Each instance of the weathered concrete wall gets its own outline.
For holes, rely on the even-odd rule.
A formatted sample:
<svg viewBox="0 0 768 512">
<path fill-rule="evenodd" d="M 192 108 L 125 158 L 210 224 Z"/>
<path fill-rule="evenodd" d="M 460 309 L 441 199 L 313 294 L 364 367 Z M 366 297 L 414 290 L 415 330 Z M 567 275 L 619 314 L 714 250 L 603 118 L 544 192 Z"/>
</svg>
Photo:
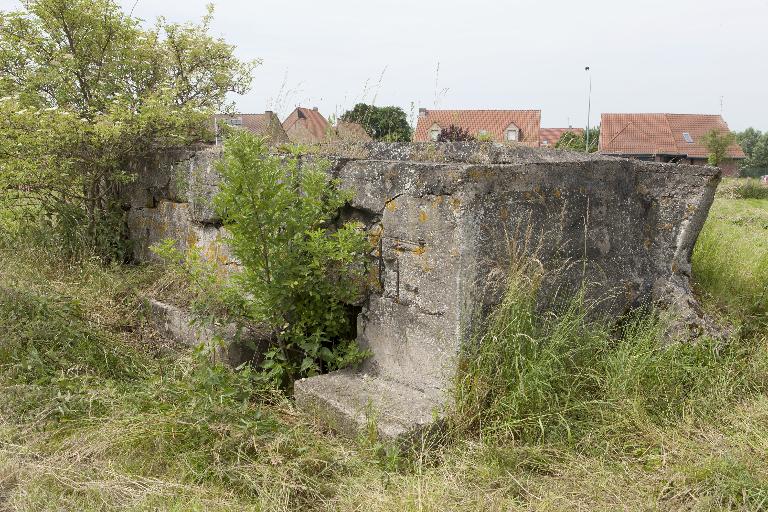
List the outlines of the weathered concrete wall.
<svg viewBox="0 0 768 512">
<path fill-rule="evenodd" d="M 332 174 L 356 194 L 346 214 L 363 220 L 376 241 L 371 263 L 378 272 L 381 289 L 372 291 L 358 322 L 358 340 L 373 353 L 360 372 L 310 378 L 295 385 L 298 402 L 324 416 L 344 417 L 340 424 L 364 424 L 365 408 L 371 405 L 391 411 L 409 410 L 392 404 L 413 403 L 412 417 L 421 425 L 439 403 L 453 373 L 457 351 L 476 313 L 495 303 L 509 263 L 509 242 L 529 243 L 544 266 L 561 271 L 542 289 L 542 307 L 548 305 L 557 291 L 565 295 L 585 283 L 594 297 L 611 297 L 601 302 L 601 314 L 618 315 L 639 304 L 652 301 L 674 305 L 685 320 L 684 328 L 702 329 L 704 325 L 690 291 L 691 253 L 721 177 L 717 168 L 654 163 L 490 143 L 420 144 L 367 143 L 320 148 L 316 156 L 330 158 Z M 147 257 L 147 244 L 170 235 L 184 246 L 196 246 L 225 265 L 234 263 L 222 243 L 222 231 L 208 206 L 218 180 L 211 163 L 219 156 L 215 148 L 177 153 L 148 168 L 127 194 L 130 199 L 129 225 L 139 260 Z M 383 422 L 379 430 L 386 438 L 409 432 L 409 418 L 397 417 Z M 189 187 L 177 186 L 179 175 L 186 176 Z M 410 398 L 404 398 L 403 388 L 413 390 Z"/>
</svg>

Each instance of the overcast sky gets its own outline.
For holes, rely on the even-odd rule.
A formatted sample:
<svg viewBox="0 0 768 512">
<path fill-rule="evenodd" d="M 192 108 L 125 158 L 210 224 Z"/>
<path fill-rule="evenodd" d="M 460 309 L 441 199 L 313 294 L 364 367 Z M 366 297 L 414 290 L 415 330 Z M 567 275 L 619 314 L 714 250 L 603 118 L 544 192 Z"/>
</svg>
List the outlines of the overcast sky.
<svg viewBox="0 0 768 512">
<path fill-rule="evenodd" d="M 259 112 L 270 109 L 284 115 L 297 105 L 319 107 L 324 114 L 340 113 L 360 101 L 399 106 L 412 116 L 421 108 L 542 109 L 542 127 L 584 126 L 587 112 L 587 66 L 592 67 L 592 125 L 599 123 L 599 112 L 721 113 L 735 131 L 751 126 L 768 130 L 768 0 L 612 0 L 582 1 L 398 0 L 377 2 L 361 0 L 254 0 L 217 0 L 213 31 L 235 45 L 240 58 L 264 60 L 255 73 L 252 92 L 236 99 L 240 112 Z M 138 0 L 134 13 L 149 22 L 161 14 L 173 21 L 195 20 L 204 14 L 206 0 Z M 0 0 L 2 10 L 17 6 L 14 0 Z M 136 0 L 118 0 L 129 11 Z"/>
</svg>

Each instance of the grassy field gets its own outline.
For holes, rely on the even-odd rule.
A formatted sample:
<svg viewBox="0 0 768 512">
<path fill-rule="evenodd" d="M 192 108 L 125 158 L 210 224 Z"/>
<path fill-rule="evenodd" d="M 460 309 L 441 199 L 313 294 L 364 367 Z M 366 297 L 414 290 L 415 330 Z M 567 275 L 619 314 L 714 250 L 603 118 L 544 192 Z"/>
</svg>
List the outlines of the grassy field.
<svg viewBox="0 0 768 512">
<path fill-rule="evenodd" d="M 448 433 L 439 445 L 400 454 L 365 435 L 353 442 L 338 438 L 296 410 L 290 399 L 273 390 L 256 387 L 248 371 L 234 372 L 166 343 L 143 322 L 138 296 L 160 278 L 161 268 L 105 267 L 92 260 L 69 265 L 56 260 L 54 251 L 29 244 L 5 243 L 0 250 L 0 510 L 337 510 L 342 511 L 549 510 L 768 510 L 768 261 L 768 200 L 720 197 L 715 204 L 694 256 L 695 283 L 706 309 L 731 329 L 730 339 L 661 349 L 657 342 L 662 325 L 652 313 L 638 314 L 619 334 L 585 320 L 584 306 L 577 301 L 563 315 L 535 318 L 530 297 L 537 281 L 523 265 L 513 277 L 507 299 L 490 323 L 482 348 L 468 356 L 456 386 L 456 410 Z"/>
</svg>

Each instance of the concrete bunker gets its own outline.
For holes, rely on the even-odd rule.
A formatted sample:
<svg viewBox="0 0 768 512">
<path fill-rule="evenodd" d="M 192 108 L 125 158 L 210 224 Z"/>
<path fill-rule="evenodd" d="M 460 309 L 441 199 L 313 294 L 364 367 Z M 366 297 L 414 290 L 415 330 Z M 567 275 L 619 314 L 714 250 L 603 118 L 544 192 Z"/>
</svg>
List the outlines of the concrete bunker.
<svg viewBox="0 0 768 512">
<path fill-rule="evenodd" d="M 433 425 L 445 402 L 459 348 L 472 324 L 473 312 L 491 307 L 500 295 L 494 283 L 502 280 L 509 261 L 508 242 L 534 237 L 542 264 L 565 269 L 553 287 L 567 290 L 588 281 L 592 295 L 612 298 L 601 302 L 602 314 L 619 315 L 642 303 L 655 302 L 674 307 L 682 319 L 681 328 L 698 332 L 707 328 L 692 294 L 689 281 L 691 253 L 720 181 L 720 171 L 707 167 L 654 163 L 493 143 L 367 143 L 319 147 L 315 152 L 333 162 L 329 171 L 356 194 L 347 213 L 364 220 L 375 242 L 370 255 L 380 286 L 371 290 L 358 320 L 358 341 L 374 355 L 360 367 L 298 381 L 294 387 L 298 405 L 320 417 L 338 431 L 351 434 L 367 425 L 373 413 L 380 437 L 397 440 L 416 435 Z M 236 267 L 223 242 L 222 228 L 209 205 L 218 185 L 213 163 L 220 155 L 220 148 L 189 148 L 161 157 L 137 170 L 138 180 L 125 189 L 130 236 L 135 242 L 135 257 L 140 260 L 152 257 L 147 248 L 154 242 L 173 236 L 184 247 L 195 246 L 225 267 Z M 189 186 L 179 186 L 180 173 Z"/>
</svg>

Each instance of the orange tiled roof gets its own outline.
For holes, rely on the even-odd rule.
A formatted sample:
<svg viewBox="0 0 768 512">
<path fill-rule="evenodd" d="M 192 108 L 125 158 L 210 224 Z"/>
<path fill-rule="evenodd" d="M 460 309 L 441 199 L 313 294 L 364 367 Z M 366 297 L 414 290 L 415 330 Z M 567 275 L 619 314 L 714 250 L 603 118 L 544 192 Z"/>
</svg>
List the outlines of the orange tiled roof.
<svg viewBox="0 0 768 512">
<path fill-rule="evenodd" d="M 292 129 L 300 122 L 304 128 L 314 140 L 311 142 L 320 142 L 326 139 L 328 133 L 329 123 L 316 108 L 311 109 L 302 107 L 297 107 L 283 122 L 283 127 L 290 137 Z"/>
<path fill-rule="evenodd" d="M 572 132 L 578 135 L 583 134 L 584 130 L 583 128 L 540 128 L 540 140 L 542 145 L 554 146 L 566 132 Z"/>
<path fill-rule="evenodd" d="M 429 110 L 421 109 L 419 115 L 413 138 L 414 141 L 431 141 L 429 132 L 432 126 L 436 125 L 441 129 L 454 125 L 467 130 L 471 135 L 478 136 L 483 129 L 494 141 L 505 142 L 505 130 L 513 123 L 520 131 L 520 142 L 526 145 L 534 147 L 539 147 L 540 110 Z"/>
<path fill-rule="evenodd" d="M 685 155 L 690 158 L 707 158 L 709 152 L 701 142 L 702 137 L 713 128 L 721 132 L 729 132 L 728 126 L 720 115 L 651 113 L 647 114 L 625 114 L 610 113 L 601 115 L 599 151 L 606 154 L 631 155 Z M 737 143 L 728 149 L 728 157 L 733 158 L 744 158 L 745 154 Z M 690 135 L 691 142 L 685 141 L 684 132 Z"/>
</svg>

